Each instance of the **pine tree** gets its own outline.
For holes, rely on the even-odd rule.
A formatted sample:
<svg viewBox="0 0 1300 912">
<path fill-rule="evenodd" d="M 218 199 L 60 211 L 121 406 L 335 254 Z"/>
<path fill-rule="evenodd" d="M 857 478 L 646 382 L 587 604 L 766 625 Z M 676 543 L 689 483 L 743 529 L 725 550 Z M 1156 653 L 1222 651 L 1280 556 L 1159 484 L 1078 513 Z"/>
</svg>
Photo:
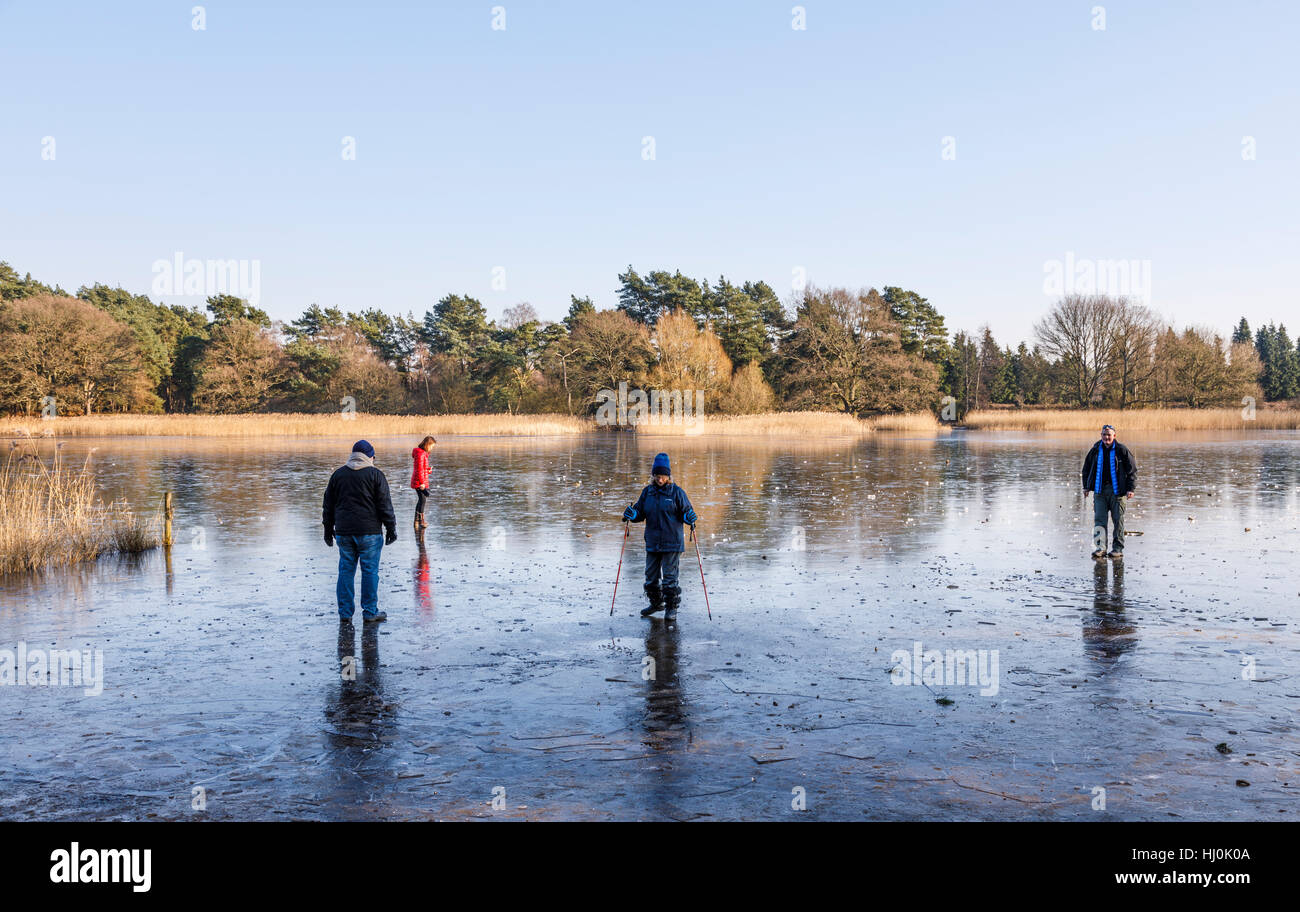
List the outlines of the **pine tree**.
<svg viewBox="0 0 1300 912">
<path fill-rule="evenodd" d="M 1292 344 L 1284 324 L 1279 324 L 1274 340 L 1274 356 L 1276 360 L 1275 399 L 1288 400 L 1300 395 L 1300 359 L 1297 355 L 1297 349 Z"/>
<path fill-rule="evenodd" d="M 470 361 L 490 339 L 490 330 L 483 305 L 472 297 L 452 294 L 446 296 L 439 301 L 432 312 L 426 313 L 421 334 L 423 340 L 433 352 L 452 356 L 458 361 L 463 369 L 468 369 Z"/>
<path fill-rule="evenodd" d="M 1257 330 L 1255 337 L 1255 345 L 1262 367 L 1259 381 L 1266 400 L 1273 401 L 1289 399 L 1300 393 L 1300 355 L 1293 346 L 1284 325 L 1275 327 L 1272 323 Z"/>
<path fill-rule="evenodd" d="M 942 360 L 947 344 L 947 333 L 943 318 L 929 301 L 915 292 L 888 285 L 883 292 L 883 299 L 889 307 L 892 317 L 900 325 L 900 338 L 905 352 L 922 356 L 927 360 L 937 363 Z"/>
<path fill-rule="evenodd" d="M 767 342 L 767 332 L 757 300 L 721 276 L 713 289 L 704 284 L 703 309 L 708 321 L 719 338 L 726 353 L 734 364 L 745 364 L 763 357 L 768 353 Z"/>
<path fill-rule="evenodd" d="M 629 265 L 627 271 L 617 276 L 620 282 L 618 310 L 625 312 L 636 321 L 649 325 L 657 319 L 659 304 L 654 299 L 650 285 Z"/>
</svg>

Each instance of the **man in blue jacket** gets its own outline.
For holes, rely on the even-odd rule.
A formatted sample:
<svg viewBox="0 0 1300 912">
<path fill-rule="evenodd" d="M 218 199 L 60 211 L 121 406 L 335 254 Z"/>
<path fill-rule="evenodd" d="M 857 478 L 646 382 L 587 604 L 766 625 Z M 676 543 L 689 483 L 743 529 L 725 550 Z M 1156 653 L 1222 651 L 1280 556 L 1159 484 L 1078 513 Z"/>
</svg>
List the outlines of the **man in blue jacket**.
<svg viewBox="0 0 1300 912">
<path fill-rule="evenodd" d="M 1125 539 L 1124 518 L 1126 501 L 1132 498 L 1135 491 L 1137 471 L 1135 462 L 1129 449 L 1118 441 L 1114 426 L 1106 425 L 1102 428 L 1100 441 L 1092 447 L 1085 458 L 1082 470 L 1082 480 L 1085 498 L 1089 493 L 1094 494 L 1094 559 L 1101 559 L 1107 556 L 1114 560 L 1122 559 Z M 1105 551 L 1108 517 L 1113 525 L 1113 545 L 1108 556 Z"/>
<path fill-rule="evenodd" d="M 665 610 L 665 621 L 675 621 L 680 603 L 681 591 L 678 581 L 680 555 L 684 550 L 683 522 L 695 528 L 697 516 L 684 490 L 673 483 L 668 453 L 658 453 L 653 461 L 652 483 L 644 488 L 638 500 L 624 511 L 623 520 L 630 522 L 645 522 L 646 568 L 645 589 L 650 601 L 649 606 L 641 611 L 641 617 L 647 617 L 659 610 Z"/>
<path fill-rule="evenodd" d="M 332 474 L 324 496 L 322 517 L 325 543 L 332 547 L 337 537 L 339 548 L 339 561 L 336 593 L 341 623 L 350 623 L 354 613 L 354 583 L 358 562 L 361 568 L 362 582 L 361 602 L 364 622 L 380 622 L 386 620 L 386 613 L 378 610 L 378 568 L 380 553 L 384 544 L 392 544 L 397 540 L 395 515 L 386 478 L 383 472 L 374 466 L 374 449 L 366 440 L 355 442 L 348 462 Z"/>
</svg>

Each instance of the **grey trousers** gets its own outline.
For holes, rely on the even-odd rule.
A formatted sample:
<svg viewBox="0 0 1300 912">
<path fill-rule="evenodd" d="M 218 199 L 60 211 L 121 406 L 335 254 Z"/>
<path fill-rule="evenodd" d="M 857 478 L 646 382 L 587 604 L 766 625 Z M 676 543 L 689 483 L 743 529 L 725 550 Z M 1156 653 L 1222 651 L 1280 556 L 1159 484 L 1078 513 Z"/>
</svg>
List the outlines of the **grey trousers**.
<svg viewBox="0 0 1300 912">
<path fill-rule="evenodd" d="M 1113 527 L 1113 551 L 1122 552 L 1124 548 L 1125 529 L 1124 524 L 1124 517 L 1126 506 L 1126 497 L 1115 494 L 1113 490 L 1105 490 L 1099 493 L 1094 493 L 1094 550 L 1105 550 L 1107 533 L 1107 520 L 1110 519 Z"/>
<path fill-rule="evenodd" d="M 664 591 L 678 591 L 678 581 L 680 552 L 648 552 L 646 554 L 646 570 L 645 577 L 646 585 L 652 587 L 661 586 Z"/>
</svg>

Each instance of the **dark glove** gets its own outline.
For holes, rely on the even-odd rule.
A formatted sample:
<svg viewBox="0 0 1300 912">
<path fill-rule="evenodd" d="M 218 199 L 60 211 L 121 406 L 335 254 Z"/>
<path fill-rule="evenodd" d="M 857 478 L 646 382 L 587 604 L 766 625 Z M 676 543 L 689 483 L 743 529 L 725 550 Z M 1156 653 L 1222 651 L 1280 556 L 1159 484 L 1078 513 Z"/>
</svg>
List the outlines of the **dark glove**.
<svg viewBox="0 0 1300 912">
<path fill-rule="evenodd" d="M 327 528 L 324 531 L 324 541 L 327 546 L 333 547 L 334 543 L 334 537 L 332 531 Z"/>
<path fill-rule="evenodd" d="M 385 545 L 391 545 L 397 541 L 397 535 L 395 527 L 387 530 L 385 537 Z"/>
<path fill-rule="evenodd" d="M 628 522 L 634 522 L 637 516 L 637 511 L 633 505 L 629 505 L 622 514 L 623 521 Z"/>
<path fill-rule="evenodd" d="M 698 518 L 694 510 L 688 510 L 684 517 L 685 522 L 693 527 L 697 521 Z"/>
</svg>

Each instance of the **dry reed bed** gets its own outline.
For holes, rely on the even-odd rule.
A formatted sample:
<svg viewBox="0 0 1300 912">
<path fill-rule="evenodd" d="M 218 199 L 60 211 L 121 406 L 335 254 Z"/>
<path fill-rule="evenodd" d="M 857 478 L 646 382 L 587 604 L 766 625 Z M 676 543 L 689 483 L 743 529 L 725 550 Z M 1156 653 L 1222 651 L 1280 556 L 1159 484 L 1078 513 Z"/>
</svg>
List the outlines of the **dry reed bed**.
<svg viewBox="0 0 1300 912">
<path fill-rule="evenodd" d="M 106 415 L 86 417 L 66 417 L 28 423 L 0 423 L 0 436 L 23 438 L 103 436 L 248 437 L 366 437 L 444 435 L 523 437 L 578 435 L 600 430 L 592 420 L 562 415 L 457 415 L 401 416 L 358 414 L 348 420 L 337 414 L 246 414 L 238 415 Z M 878 430 L 903 431 L 933 431 L 941 427 L 931 414 L 884 416 L 866 421 L 843 413 L 813 412 L 781 412 L 746 416 L 705 415 L 689 425 L 661 424 L 639 426 L 638 433 L 653 435 L 822 436 L 863 436 Z"/>
<path fill-rule="evenodd" d="M 348 419 L 341 414 L 286 414 L 193 415 L 105 415 L 85 417 L 65 417 L 28 423 L 0 424 L 0 432 L 11 437 L 154 436 L 209 437 L 345 437 L 355 439 L 368 437 L 409 436 L 419 439 L 425 435 L 546 436 L 580 434 L 590 429 L 590 423 L 581 419 L 558 415 L 454 415 L 408 416 L 355 414 Z"/>
<path fill-rule="evenodd" d="M 258 437 L 347 438 L 402 436 L 418 439 L 426 435 L 513 437 L 570 437 L 602 430 L 591 420 L 563 415 L 441 415 L 417 416 L 357 414 L 349 420 L 338 414 L 145 415 L 105 415 L 86 417 L 63 417 L 46 421 L 0 420 L 0 437 L 170 436 L 181 437 L 240 438 Z M 1127 430 L 1177 431 L 1182 430 L 1245 430 L 1300 429 L 1300 409 L 1259 408 L 1249 420 L 1239 408 L 1215 409 L 1051 410 L 1023 409 L 971 411 L 960 424 L 972 430 L 1094 431 L 1106 422 Z M 705 415 L 689 425 L 661 424 L 640 426 L 637 432 L 651 436 L 722 435 L 788 437 L 860 437 L 879 431 L 923 433 L 942 432 L 948 428 L 929 413 L 887 415 L 863 420 L 843 413 L 804 411 L 739 416 Z"/>
<path fill-rule="evenodd" d="M 707 415 L 697 419 L 691 424 L 656 424 L 639 427 L 638 433 L 650 436 L 664 435 L 669 436 L 765 436 L 789 438 L 858 437 L 880 431 L 936 431 L 940 426 L 930 413 L 888 416 L 865 420 L 844 413 L 803 411 L 799 412 L 780 412 L 745 416 Z"/>
<path fill-rule="evenodd" d="M 968 428 L 979 430 L 1079 431 L 1096 431 L 1104 424 L 1112 424 L 1122 431 L 1234 430 L 1243 431 L 1300 429 L 1300 409 L 1257 409 L 1252 420 L 1239 408 L 1213 409 L 1058 410 L 990 410 L 969 412 L 961 424 Z"/>
<path fill-rule="evenodd" d="M 0 575 L 24 572 L 96 559 L 106 553 L 139 553 L 159 545 L 157 523 L 144 521 L 123 504 L 102 504 L 88 461 L 77 469 L 65 465 L 57 452 L 49 465 L 34 455 L 12 447 L 0 471 Z"/>
</svg>

